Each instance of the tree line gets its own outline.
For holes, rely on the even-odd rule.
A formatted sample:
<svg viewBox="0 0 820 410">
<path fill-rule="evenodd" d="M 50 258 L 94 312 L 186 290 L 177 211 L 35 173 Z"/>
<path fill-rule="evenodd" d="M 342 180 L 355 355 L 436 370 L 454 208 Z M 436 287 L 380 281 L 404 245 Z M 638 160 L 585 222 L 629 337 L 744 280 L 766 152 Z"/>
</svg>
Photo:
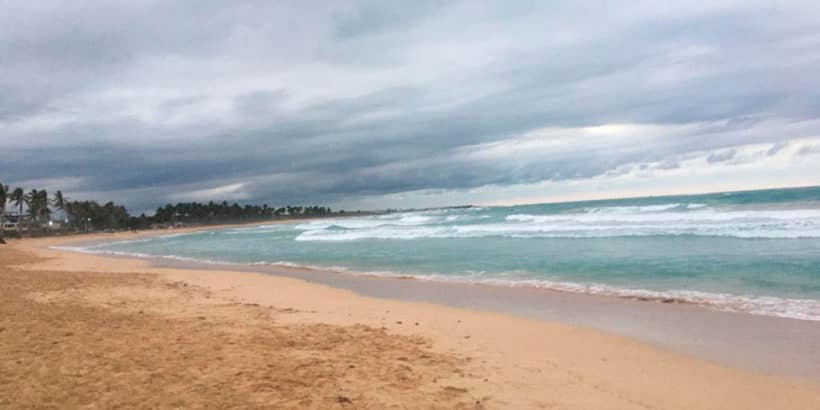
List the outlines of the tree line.
<svg viewBox="0 0 820 410">
<path fill-rule="evenodd" d="M 22 188 L 10 189 L 8 185 L 0 183 L 0 239 L 5 232 L 6 226 L 10 223 L 18 235 L 24 230 L 33 233 L 40 233 L 49 228 L 47 224 L 56 222 L 56 229 L 64 231 L 83 231 L 116 229 L 124 229 L 128 227 L 129 215 L 124 206 L 109 202 L 101 205 L 95 201 L 73 201 L 63 195 L 62 191 L 58 190 L 53 195 L 49 195 L 46 189 L 33 189 L 27 192 Z M 8 209 L 16 212 L 11 214 Z"/>
<path fill-rule="evenodd" d="M 241 206 L 237 203 L 230 204 L 226 201 L 219 203 L 180 202 L 159 207 L 152 216 L 141 215 L 137 216 L 130 215 L 124 206 L 109 202 L 101 205 L 95 201 L 70 200 L 59 190 L 50 196 L 46 190 L 33 189 L 27 192 L 21 187 L 10 190 L 8 186 L 0 183 L 0 236 L 1 239 L 9 221 L 19 236 L 23 230 L 34 233 L 46 231 L 48 222 L 56 223 L 61 231 L 84 232 L 104 230 L 145 229 L 182 224 L 217 224 L 249 222 L 280 218 L 320 217 L 334 215 L 332 208 L 320 206 L 295 206 L 273 207 L 266 204 Z M 15 211 L 16 215 L 6 214 L 7 208 Z M 345 213 L 341 210 L 337 215 Z"/>
<path fill-rule="evenodd" d="M 334 213 L 329 207 L 317 206 L 296 206 L 272 207 L 267 204 L 257 205 L 249 204 L 242 206 L 237 203 L 228 204 L 227 200 L 219 203 L 212 201 L 207 203 L 193 202 L 182 202 L 175 204 L 170 204 L 157 208 L 153 216 L 142 215 L 129 218 L 129 228 L 134 229 L 147 229 L 158 226 L 172 226 L 178 224 L 194 224 L 199 225 L 242 223 L 282 218 L 293 218 L 318 217 L 343 214 L 343 211 Z"/>
</svg>

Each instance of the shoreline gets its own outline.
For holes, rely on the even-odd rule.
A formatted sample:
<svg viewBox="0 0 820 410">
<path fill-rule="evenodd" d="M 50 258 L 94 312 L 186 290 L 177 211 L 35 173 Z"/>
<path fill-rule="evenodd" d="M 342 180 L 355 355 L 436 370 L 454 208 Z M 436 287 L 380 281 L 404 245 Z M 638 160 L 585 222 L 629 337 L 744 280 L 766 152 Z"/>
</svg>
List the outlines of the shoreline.
<svg viewBox="0 0 820 410">
<path fill-rule="evenodd" d="M 459 276 L 452 276 L 433 274 L 419 274 L 389 271 L 361 271 L 342 266 L 323 266 L 284 261 L 237 262 L 203 259 L 174 255 L 156 255 L 136 253 L 124 251 L 97 250 L 89 249 L 99 245 L 118 242 L 118 240 L 92 239 L 61 247 L 65 250 L 114 257 L 136 258 L 162 261 L 167 260 L 184 263 L 191 263 L 203 266 L 210 265 L 242 268 L 261 265 L 270 267 L 302 271 L 313 271 L 336 274 L 393 279 L 410 279 L 436 283 L 453 283 L 474 285 L 540 289 L 540 290 L 592 295 L 654 303 L 681 304 L 692 305 L 717 311 L 820 322 L 820 301 L 814 299 L 798 298 L 782 296 L 758 296 L 686 289 L 659 290 L 629 287 L 621 287 L 599 283 L 579 283 L 575 282 L 529 279 L 518 281 L 508 281 L 492 278 L 477 280 L 472 280 Z M 238 224 L 192 227 L 180 232 L 162 233 L 150 231 L 135 237 L 140 238 L 147 236 L 162 237 L 170 237 L 190 233 L 267 226 L 263 223 Z M 280 224 L 292 223 L 299 220 L 279 220 Z M 126 243 L 134 238 L 130 238 L 121 242 Z"/>
<path fill-rule="evenodd" d="M 149 260 L 159 264 L 177 264 L 208 268 L 212 266 L 245 270 L 261 267 L 275 271 L 284 270 L 300 272 L 315 272 L 325 274 L 335 274 L 366 278 L 397 280 L 417 280 L 421 282 L 526 289 L 612 298 L 650 303 L 676 304 L 689 305 L 721 312 L 808 321 L 820 322 L 820 312 L 815 313 L 820 302 L 810 299 L 787 298 L 778 296 L 764 296 L 758 297 L 693 290 L 673 290 L 663 291 L 635 288 L 623 288 L 597 283 L 588 284 L 569 282 L 535 281 L 506 281 L 490 279 L 476 281 L 457 276 L 453 277 L 405 273 L 389 271 L 358 271 L 342 266 L 332 266 L 328 267 L 281 261 L 271 262 L 263 261 L 246 263 L 192 258 L 176 255 L 154 255 L 120 251 L 98 250 L 88 249 L 98 245 L 103 245 L 111 242 L 99 240 L 68 246 L 54 246 L 53 249 L 116 258 L 133 258 Z M 780 309 L 761 310 L 759 304 L 771 305 L 772 301 L 795 304 L 812 304 L 814 308 L 807 313 L 790 311 L 785 313 Z"/>
<path fill-rule="evenodd" d="M 551 288 L 506 286 L 494 284 L 432 280 L 410 276 L 385 276 L 298 266 L 201 261 L 190 258 L 88 252 L 104 258 L 143 260 L 153 267 L 192 270 L 251 272 L 291 278 L 351 291 L 360 296 L 425 303 L 511 315 L 523 318 L 583 327 L 596 331 L 625 337 L 698 358 L 742 369 L 820 382 L 820 330 L 820 321 L 723 310 L 703 304 L 685 301 L 669 303 L 660 298 L 644 299 L 637 297 L 569 291 Z M 246 227 L 250 224 L 190 228 L 179 232 L 150 232 L 127 239 Z M 78 253 L 71 248 L 79 244 L 69 241 L 52 249 Z M 81 244 L 88 246 L 111 241 L 107 238 L 94 238 Z"/>
<path fill-rule="evenodd" d="M 111 233 L 98 238 L 49 238 L 12 241 L 10 247 L 31 251 L 51 259 L 41 265 L 53 269 L 75 271 L 144 272 L 158 275 L 168 281 L 179 281 L 202 287 L 229 299 L 271 306 L 288 306 L 311 314 L 290 316 L 297 323 L 363 324 L 406 335 L 421 335 L 432 340 L 436 349 L 466 355 L 482 365 L 472 370 L 477 374 L 491 374 L 500 384 L 486 387 L 480 378 L 469 382 L 493 391 L 496 402 L 531 407 L 536 402 L 520 400 L 536 397 L 547 401 L 560 397 L 559 403 L 582 403 L 586 400 L 612 398 L 614 392 L 654 407 L 678 408 L 695 407 L 723 407 L 746 408 L 764 403 L 775 405 L 820 403 L 817 378 L 788 375 L 767 375 L 758 371 L 730 367 L 673 346 L 666 346 L 623 333 L 630 323 L 620 323 L 621 330 L 604 329 L 581 320 L 586 312 L 575 312 L 575 317 L 547 318 L 536 315 L 530 303 L 546 292 L 501 292 L 492 288 L 480 301 L 496 300 L 493 306 L 470 305 L 479 290 L 490 287 L 435 284 L 397 279 L 355 277 L 279 269 L 275 273 L 221 266 L 168 266 L 141 259 L 99 256 L 47 249 L 51 245 L 67 244 L 78 239 L 111 240 Z M 670 312 L 708 311 L 692 306 L 620 300 L 615 303 L 606 302 L 610 298 L 551 292 L 550 299 L 565 309 L 546 313 L 559 316 L 585 305 L 594 314 L 615 309 L 633 315 L 636 311 L 634 305 L 663 321 Z M 570 382 L 570 374 L 578 374 L 607 388 L 607 395 L 583 383 L 583 395 L 575 388 L 544 391 L 545 386 L 558 386 Z M 596 401 L 579 407 L 633 407 L 617 401 Z M 528 293 L 523 304 L 513 305 L 505 311 L 497 306 L 520 298 Z M 727 313 L 718 316 L 736 321 L 738 317 Z M 816 364 L 817 349 L 813 356 L 803 360 Z M 725 381 L 718 386 L 711 385 L 708 381 L 717 379 Z M 689 387 L 685 393 L 674 393 L 681 385 Z M 803 401 L 790 401 L 796 391 Z M 561 369 L 559 373 L 543 371 L 550 368 Z M 136 238 L 132 233 L 116 239 Z M 772 322 L 787 323 L 788 319 L 776 319 Z M 210 225 L 205 230 L 220 229 Z M 703 319 L 696 314 L 689 319 Z M 740 350 L 740 356 L 751 352 Z"/>
<path fill-rule="evenodd" d="M 257 273 L 300 280 L 333 288 L 347 290 L 364 297 L 372 297 L 390 301 L 418 302 L 506 315 L 552 323 L 559 323 L 625 337 L 698 358 L 742 369 L 820 382 L 820 332 L 820 322 L 808 320 L 723 311 L 693 303 L 667 303 L 615 296 L 538 288 L 501 286 L 491 284 L 448 282 L 411 278 L 358 275 L 341 272 L 266 265 L 217 264 L 149 257 L 140 258 L 159 268 Z M 130 258 L 112 255 L 113 258 Z"/>
</svg>

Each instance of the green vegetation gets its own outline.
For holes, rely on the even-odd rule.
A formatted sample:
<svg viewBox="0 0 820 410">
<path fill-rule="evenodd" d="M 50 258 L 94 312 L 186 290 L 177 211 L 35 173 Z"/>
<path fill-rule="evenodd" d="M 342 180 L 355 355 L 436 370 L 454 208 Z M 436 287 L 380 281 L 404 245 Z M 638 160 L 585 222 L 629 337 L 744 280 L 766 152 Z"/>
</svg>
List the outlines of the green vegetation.
<svg viewBox="0 0 820 410">
<path fill-rule="evenodd" d="M 10 191 L 8 186 L 0 184 L 0 227 L 0 238 L 2 238 L 7 225 L 15 226 L 16 236 L 20 236 L 23 231 L 33 234 L 42 234 L 50 231 L 65 232 L 85 232 L 97 230 L 119 230 L 128 228 L 129 215 L 123 206 L 109 202 L 102 206 L 93 201 L 70 201 L 59 190 L 50 198 L 46 190 L 33 189 L 26 193 L 20 186 Z M 59 217 L 54 219 L 55 213 L 59 213 Z M 11 208 L 11 213 L 6 208 Z"/>
<path fill-rule="evenodd" d="M 331 215 L 333 211 L 329 208 L 316 206 L 289 206 L 277 208 L 271 207 L 266 204 L 261 205 L 247 205 L 241 206 L 237 203 L 229 204 L 226 200 L 218 204 L 212 201 L 206 204 L 195 202 L 171 204 L 166 205 L 157 209 L 153 218 L 153 222 L 162 224 L 175 223 L 191 223 L 202 224 L 225 223 L 237 223 L 260 220 L 265 220 L 283 216 L 296 217 L 311 217 Z"/>
<path fill-rule="evenodd" d="M 101 205 L 94 201 L 69 201 L 64 203 L 64 209 L 69 230 L 88 232 L 94 230 L 119 230 L 128 229 L 129 215 L 124 206 L 118 205 L 112 202 Z"/>
<path fill-rule="evenodd" d="M 313 206 L 297 206 L 273 207 L 266 204 L 241 206 L 237 203 L 229 204 L 226 200 L 220 203 L 210 202 L 206 203 L 190 202 L 170 204 L 157 208 L 153 216 L 130 216 L 124 206 L 109 202 L 102 205 L 94 201 L 72 201 L 59 190 L 50 198 L 46 190 L 32 189 L 29 193 L 18 187 L 10 191 L 8 186 L 0 184 L 0 239 L 4 238 L 5 226 L 14 226 L 18 237 L 24 232 L 34 235 L 52 232 L 86 232 L 106 230 L 147 229 L 181 225 L 201 225 L 251 222 L 285 218 L 321 217 L 344 214 L 344 212 L 334 213 L 329 207 Z M 7 206 L 13 211 L 7 213 Z"/>
</svg>

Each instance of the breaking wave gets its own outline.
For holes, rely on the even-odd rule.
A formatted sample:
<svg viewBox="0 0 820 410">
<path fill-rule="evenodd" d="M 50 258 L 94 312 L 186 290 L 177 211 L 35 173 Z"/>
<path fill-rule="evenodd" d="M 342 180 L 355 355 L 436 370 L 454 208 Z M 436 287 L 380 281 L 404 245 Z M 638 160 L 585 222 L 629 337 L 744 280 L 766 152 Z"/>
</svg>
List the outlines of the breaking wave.
<svg viewBox="0 0 820 410">
<path fill-rule="evenodd" d="M 603 295 L 663 303 L 692 303 L 721 310 L 820 321 L 820 187 L 799 194 L 787 190 L 764 194 L 707 195 L 499 207 L 422 210 L 356 217 L 319 219 L 140 239 L 65 249 L 82 252 L 225 265 L 236 264 L 337 272 L 349 274 L 514 287 L 530 287 L 577 293 Z"/>
<path fill-rule="evenodd" d="M 713 210 L 702 204 L 674 204 L 621 207 L 587 208 L 581 212 L 549 214 L 514 214 L 494 218 L 482 218 L 482 215 L 459 218 L 452 215 L 418 215 L 400 214 L 388 217 L 313 222 L 295 226 L 302 232 L 295 238 L 299 241 L 346 241 L 370 239 L 472 238 L 483 237 L 542 238 L 595 238 L 637 236 L 681 236 L 685 235 L 748 238 L 820 238 L 820 209 L 774 210 Z"/>
</svg>

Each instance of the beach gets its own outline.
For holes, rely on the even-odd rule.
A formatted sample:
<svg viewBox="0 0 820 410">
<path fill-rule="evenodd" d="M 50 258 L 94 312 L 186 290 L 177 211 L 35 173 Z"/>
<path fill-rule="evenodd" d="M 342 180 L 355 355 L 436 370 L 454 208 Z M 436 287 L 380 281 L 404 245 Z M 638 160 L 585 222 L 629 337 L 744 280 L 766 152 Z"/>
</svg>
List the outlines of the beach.
<svg viewBox="0 0 820 410">
<path fill-rule="evenodd" d="M 299 271 L 287 276 L 227 269 L 161 266 L 149 260 L 107 257 L 54 250 L 48 247 L 95 239 L 87 236 L 21 240 L 0 248 L 3 300 L 0 317 L 0 406 L 15 408 L 27 407 L 138 406 L 150 407 L 449 408 L 820 408 L 820 384 L 817 379 L 734 366 L 632 338 L 579 325 L 483 310 L 373 296 L 298 278 Z M 100 234 L 96 239 L 115 240 L 145 236 L 141 233 Z M 665 304 L 643 303 L 649 311 Z"/>
<path fill-rule="evenodd" d="M 4 3 L 0 33 L 0 252 L 0 409 L 767 409 L 820 409 L 820 75 L 820 7 L 815 2 L 542 2 L 206 1 L 54 2 L 11 0 Z"/>
</svg>

